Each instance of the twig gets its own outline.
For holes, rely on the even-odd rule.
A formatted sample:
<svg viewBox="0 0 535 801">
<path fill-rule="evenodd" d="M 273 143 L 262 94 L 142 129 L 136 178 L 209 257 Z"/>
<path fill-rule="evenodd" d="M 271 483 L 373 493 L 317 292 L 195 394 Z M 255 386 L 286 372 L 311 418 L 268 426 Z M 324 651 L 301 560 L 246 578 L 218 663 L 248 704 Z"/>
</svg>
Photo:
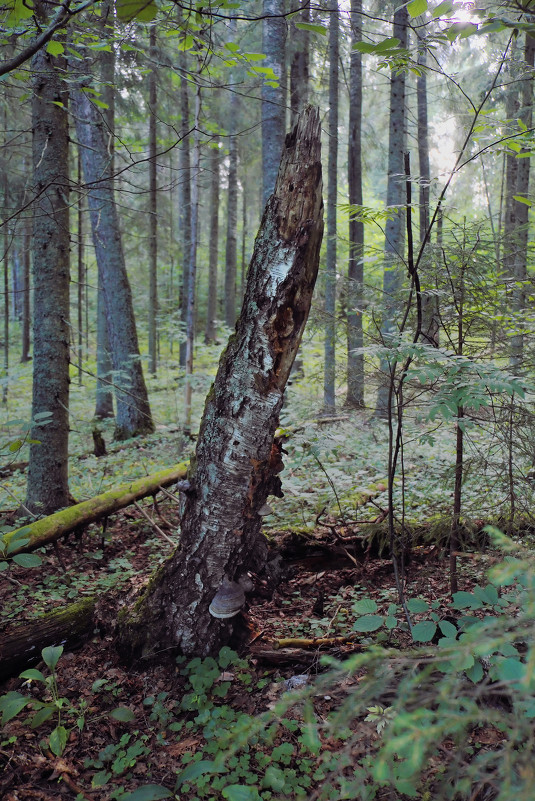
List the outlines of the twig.
<svg viewBox="0 0 535 801">
<path fill-rule="evenodd" d="M 172 540 L 151 518 L 136 500 L 133 505 L 134 505 L 150 524 L 158 534 L 168 541 L 172 546 L 176 548 L 177 543 Z"/>
</svg>

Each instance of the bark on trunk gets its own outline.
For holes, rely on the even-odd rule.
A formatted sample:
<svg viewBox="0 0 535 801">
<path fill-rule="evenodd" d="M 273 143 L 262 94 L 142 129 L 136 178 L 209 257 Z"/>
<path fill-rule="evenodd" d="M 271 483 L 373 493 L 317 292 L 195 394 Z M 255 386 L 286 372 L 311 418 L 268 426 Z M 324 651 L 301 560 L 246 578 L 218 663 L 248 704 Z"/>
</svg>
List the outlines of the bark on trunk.
<svg viewBox="0 0 535 801">
<path fill-rule="evenodd" d="M 76 89 L 72 94 L 77 134 L 82 150 L 82 162 L 85 180 L 88 187 L 88 200 L 95 251 L 105 299 L 106 312 L 113 364 L 117 408 L 115 437 L 119 440 L 154 431 L 153 424 L 141 362 L 130 286 L 126 270 L 118 216 L 110 170 L 110 164 L 101 117 L 86 93 Z"/>
<path fill-rule="evenodd" d="M 34 76 L 32 107 L 34 191 L 36 199 L 33 209 L 34 224 L 33 243 L 34 334 L 32 420 L 26 507 L 37 514 L 48 514 L 69 504 L 68 461 L 69 348 L 70 344 L 69 301 L 70 262 L 68 144 L 67 90 L 64 81 L 65 61 L 40 50 L 34 57 L 31 68 Z"/>
<path fill-rule="evenodd" d="M 156 159 L 157 145 L 157 87 L 156 64 L 157 55 L 156 46 L 156 29 L 154 25 L 150 28 L 150 56 L 152 64 L 149 80 L 149 299 L 148 332 L 149 368 L 151 375 L 156 376 L 157 370 L 157 326 L 158 304 L 157 257 L 158 215 L 157 184 L 157 163 Z"/>
<path fill-rule="evenodd" d="M 189 115 L 188 66 L 187 52 L 179 51 L 178 61 L 181 78 L 180 100 L 181 116 L 181 124 L 180 129 L 181 139 L 179 151 L 179 190 L 178 205 L 179 217 L 179 230 L 181 243 L 182 271 L 180 294 L 180 316 L 182 327 L 180 347 L 180 367 L 186 367 L 186 336 L 188 301 L 188 281 L 191 252 L 191 166 L 189 132 L 190 128 Z"/>
<path fill-rule="evenodd" d="M 285 130 L 284 75 L 285 51 L 285 29 L 286 23 L 284 18 L 285 6 L 284 0 L 263 0 L 263 52 L 266 56 L 263 66 L 272 68 L 279 82 L 276 86 L 264 83 L 262 87 L 262 164 L 263 186 L 263 203 L 266 204 L 274 188 L 277 175 L 277 168 L 283 147 Z"/>
<path fill-rule="evenodd" d="M 353 216 L 349 224 L 348 302 L 347 323 L 347 345 L 348 349 L 347 368 L 347 391 L 346 406 L 360 408 L 364 406 L 364 355 L 356 351 L 363 348 L 363 322 L 362 318 L 363 300 L 363 269 L 364 223 Z M 348 181 L 349 204 L 362 205 L 362 55 L 358 50 L 352 49 L 350 57 L 349 112 Z M 362 40 L 362 0 L 351 0 L 351 16 L 352 42 L 353 46 Z"/>
<path fill-rule="evenodd" d="M 250 267 L 242 311 L 221 361 L 214 385 L 207 398 L 182 519 L 181 546 L 157 573 L 131 612 L 126 612 L 119 623 L 118 648 L 127 660 L 174 647 L 189 655 L 214 653 L 228 639 L 237 618 L 222 621 L 211 616 L 207 609 L 224 577 L 233 580 L 249 569 L 261 569 L 265 559 L 265 545 L 260 532 L 262 519 L 258 512 L 269 495 L 281 492 L 277 474 L 282 468 L 279 445 L 274 440 L 284 389 L 307 319 L 317 273 L 323 226 L 322 217 L 319 111 L 310 107 L 304 112 L 295 130 L 288 136 L 274 192 L 266 207 Z"/>
<path fill-rule="evenodd" d="M 219 226 L 220 178 L 220 164 L 219 139 L 216 138 L 213 143 L 213 149 L 211 153 L 211 177 L 210 200 L 210 233 L 209 256 L 209 280 L 207 306 L 207 315 L 205 331 L 205 344 L 215 343 L 217 336 L 216 318 L 217 314 L 218 274 Z"/>
<path fill-rule="evenodd" d="M 324 353 L 324 412 L 329 415 L 335 412 L 336 344 L 336 277 L 337 255 L 337 171 L 338 149 L 338 96 L 339 28 L 339 16 L 338 3 L 331 10 L 329 16 L 329 131 L 328 166 L 327 223 L 327 240 L 325 266 L 325 330 Z"/>
<path fill-rule="evenodd" d="M 406 115 L 405 102 L 406 73 L 394 69 L 391 76 L 390 86 L 389 143 L 387 189 L 387 207 L 396 206 L 401 209 L 387 220 L 385 227 L 385 262 L 383 278 L 383 296 L 384 316 L 381 327 L 381 337 L 384 345 L 388 347 L 392 344 L 397 327 L 397 319 L 400 308 L 400 300 L 399 296 L 403 275 L 402 262 L 404 254 L 405 229 L 404 224 L 405 216 L 401 208 L 405 201 L 404 194 L 405 188 L 404 168 L 405 122 Z M 382 357 L 380 365 L 381 376 L 376 409 L 376 415 L 383 418 L 387 416 L 388 402 L 392 364 L 388 358 Z M 393 36 L 399 39 L 401 48 L 406 48 L 408 43 L 408 12 L 406 6 L 401 6 L 394 12 Z"/>
<path fill-rule="evenodd" d="M 29 540 L 25 545 L 10 552 L 10 556 L 23 552 L 29 552 L 57 540 L 73 531 L 110 515 L 144 497 L 157 494 L 159 487 L 167 487 L 185 477 L 187 472 L 187 464 L 181 463 L 173 467 L 121 486 L 88 500 L 75 505 L 22 527 L 4 535 L 5 541 L 9 543 L 15 537 L 23 537 Z"/>
</svg>

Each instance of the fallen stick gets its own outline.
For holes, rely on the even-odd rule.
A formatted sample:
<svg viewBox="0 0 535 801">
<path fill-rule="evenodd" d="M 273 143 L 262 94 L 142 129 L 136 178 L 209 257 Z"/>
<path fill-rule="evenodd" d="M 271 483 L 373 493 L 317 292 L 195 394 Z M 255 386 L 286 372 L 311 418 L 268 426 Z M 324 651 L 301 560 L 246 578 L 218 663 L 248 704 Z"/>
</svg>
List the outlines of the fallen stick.
<svg viewBox="0 0 535 801">
<path fill-rule="evenodd" d="M 12 556 L 18 553 L 32 551 L 54 541 L 76 529 L 84 528 L 89 524 L 128 506 L 143 497 L 156 494 L 161 487 L 169 486 L 186 477 L 188 467 L 188 463 L 181 463 L 169 469 L 161 471 L 126 484 L 88 500 L 64 509 L 49 516 L 35 521 L 4 535 L 4 541 L 8 543 L 15 537 L 29 540 L 26 544 L 11 551 L 8 555 Z"/>
<path fill-rule="evenodd" d="M 277 650 L 281 648 L 295 648 L 308 649 L 345 644 L 354 643 L 356 639 L 356 635 L 352 635 L 315 638 L 284 638 L 277 640 L 274 644 L 274 648 Z"/>
</svg>

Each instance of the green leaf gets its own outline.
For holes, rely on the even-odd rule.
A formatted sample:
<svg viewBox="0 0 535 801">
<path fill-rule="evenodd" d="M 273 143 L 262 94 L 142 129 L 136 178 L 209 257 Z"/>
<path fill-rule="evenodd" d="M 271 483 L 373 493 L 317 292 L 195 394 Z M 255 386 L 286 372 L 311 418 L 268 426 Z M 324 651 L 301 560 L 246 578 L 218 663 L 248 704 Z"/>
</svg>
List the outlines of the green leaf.
<svg viewBox="0 0 535 801">
<path fill-rule="evenodd" d="M 384 622 L 384 617 L 380 615 L 364 615 L 355 621 L 353 625 L 353 630 L 359 632 L 373 632 L 380 628 Z"/>
<path fill-rule="evenodd" d="M 446 620 L 439 621 L 439 626 L 442 632 L 445 637 L 455 639 L 457 635 L 457 628 L 450 622 Z"/>
<path fill-rule="evenodd" d="M 26 568 L 31 568 L 40 566 L 42 563 L 41 557 L 36 554 L 30 553 L 25 553 L 21 554 L 17 554 L 12 557 L 13 561 L 20 566 Z"/>
<path fill-rule="evenodd" d="M 512 197 L 516 200 L 516 201 L 524 204 L 530 207 L 533 205 L 533 202 L 527 198 L 520 195 L 516 195 Z"/>
<path fill-rule="evenodd" d="M 177 775 L 176 786 L 177 788 L 186 782 L 190 782 L 205 774 L 220 772 L 215 765 L 214 760 L 201 760 L 197 762 L 190 762 L 184 770 Z"/>
<path fill-rule="evenodd" d="M 38 727 L 48 720 L 56 713 L 57 709 L 54 704 L 47 704 L 37 711 L 35 715 L 31 719 L 30 725 L 32 729 Z"/>
<path fill-rule="evenodd" d="M 30 542 L 30 538 L 24 536 L 16 535 L 9 540 L 5 553 L 8 555 L 17 549 L 22 548 Z"/>
<path fill-rule="evenodd" d="M 480 682 L 484 675 L 483 667 L 480 661 L 475 661 L 473 666 L 467 669 L 465 673 L 469 680 L 475 683 Z"/>
<path fill-rule="evenodd" d="M 452 599 L 452 607 L 455 609 L 462 609 L 467 608 L 474 609 L 478 609 L 483 606 L 482 602 L 472 593 L 460 591 L 453 594 Z"/>
<path fill-rule="evenodd" d="M 412 630 L 412 637 L 415 642 L 430 642 L 435 634 L 436 630 L 436 624 L 432 621 L 422 621 L 416 624 L 415 624 Z"/>
<path fill-rule="evenodd" d="M 59 725 L 51 732 L 49 740 L 49 745 L 52 752 L 57 756 L 61 756 L 66 746 L 68 735 L 68 731 L 64 726 Z"/>
<path fill-rule="evenodd" d="M 103 770 L 96 773 L 93 777 L 91 783 L 92 787 L 95 788 L 104 786 L 109 780 L 111 777 L 111 772 Z"/>
<path fill-rule="evenodd" d="M 33 680 L 36 681 L 46 682 L 46 679 L 42 672 L 36 669 L 31 668 L 24 671 L 19 675 L 20 678 Z"/>
<path fill-rule="evenodd" d="M 15 452 L 19 450 L 20 450 L 23 445 L 23 440 L 19 439 L 10 442 L 8 448 L 10 452 Z"/>
<path fill-rule="evenodd" d="M 43 659 L 45 663 L 52 672 L 54 671 L 59 660 L 63 652 L 63 646 L 50 646 L 43 649 L 41 653 Z"/>
<path fill-rule="evenodd" d="M 0 711 L 2 715 L 1 721 L 3 725 L 16 716 L 31 700 L 31 698 L 22 695 L 15 691 L 11 691 L 0 697 Z"/>
<path fill-rule="evenodd" d="M 426 0 L 412 0 L 407 4 L 407 9 L 411 17 L 414 18 L 423 14 L 427 11 L 428 4 Z"/>
<path fill-rule="evenodd" d="M 296 22 L 295 27 L 299 29 L 308 31 L 322 35 L 326 36 L 327 32 L 327 28 L 321 24 L 317 24 L 302 22 Z"/>
<path fill-rule="evenodd" d="M 441 2 L 432 12 L 432 16 L 435 18 L 442 16 L 446 16 L 451 14 L 453 10 L 453 3 L 449 0 L 445 0 L 445 2 Z"/>
<path fill-rule="evenodd" d="M 429 604 L 424 599 L 418 598 L 412 598 L 407 601 L 407 607 L 409 611 L 414 614 L 423 613 L 427 612 L 429 609 Z"/>
<path fill-rule="evenodd" d="M 222 789 L 222 796 L 229 801 L 259 801 L 260 797 L 257 788 L 255 787 L 239 785 L 229 785 Z"/>
<path fill-rule="evenodd" d="M 235 662 L 238 657 L 237 652 L 227 646 L 223 646 L 219 652 L 218 659 L 218 663 L 221 669 L 226 669 L 230 665 Z"/>
<path fill-rule="evenodd" d="M 9 568 L 9 563 L 5 561 L 1 561 L 0 564 L 0 572 L 5 570 Z"/>
<path fill-rule="evenodd" d="M 155 4 L 152 0 L 117 0 L 116 7 L 118 18 L 122 21 L 131 21 L 135 19 L 142 22 L 149 22 L 153 20 L 157 13 L 157 8 Z"/>
<path fill-rule="evenodd" d="M 110 712 L 110 717 L 111 717 L 120 722 L 127 723 L 132 721 L 135 719 L 135 715 L 132 710 L 126 707 L 117 707 Z"/>
<path fill-rule="evenodd" d="M 134 791 L 123 796 L 121 796 L 121 801 L 159 801 L 159 799 L 165 799 L 173 796 L 173 793 L 163 786 L 151 784 L 140 787 Z"/>
<path fill-rule="evenodd" d="M 48 42 L 46 49 L 48 53 L 55 57 L 60 55 L 64 53 L 64 45 L 57 41 L 53 40 Z"/>
<path fill-rule="evenodd" d="M 374 599 L 367 598 L 363 598 L 353 603 L 353 611 L 356 615 L 371 614 L 375 613 L 377 610 L 377 604 Z"/>
<path fill-rule="evenodd" d="M 512 658 L 507 658 L 498 663 L 497 671 L 499 678 L 503 681 L 518 681 L 524 679 L 526 675 L 526 667 L 520 660 Z"/>
</svg>

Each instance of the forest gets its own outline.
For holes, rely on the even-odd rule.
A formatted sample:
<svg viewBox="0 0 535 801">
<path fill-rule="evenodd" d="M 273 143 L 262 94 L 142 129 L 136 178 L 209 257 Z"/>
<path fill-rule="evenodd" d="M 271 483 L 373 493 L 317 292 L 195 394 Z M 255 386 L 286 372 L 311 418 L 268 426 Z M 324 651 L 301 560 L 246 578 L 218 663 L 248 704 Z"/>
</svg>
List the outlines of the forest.
<svg viewBox="0 0 535 801">
<path fill-rule="evenodd" d="M 533 204 L 535 0 L 304 0 L 1 0 L 0 65 L 0 344 L 0 797 L 9 800 L 135 801 L 223 799 L 230 801 L 533 801 L 535 773 L 535 538 L 535 349 Z"/>
</svg>

